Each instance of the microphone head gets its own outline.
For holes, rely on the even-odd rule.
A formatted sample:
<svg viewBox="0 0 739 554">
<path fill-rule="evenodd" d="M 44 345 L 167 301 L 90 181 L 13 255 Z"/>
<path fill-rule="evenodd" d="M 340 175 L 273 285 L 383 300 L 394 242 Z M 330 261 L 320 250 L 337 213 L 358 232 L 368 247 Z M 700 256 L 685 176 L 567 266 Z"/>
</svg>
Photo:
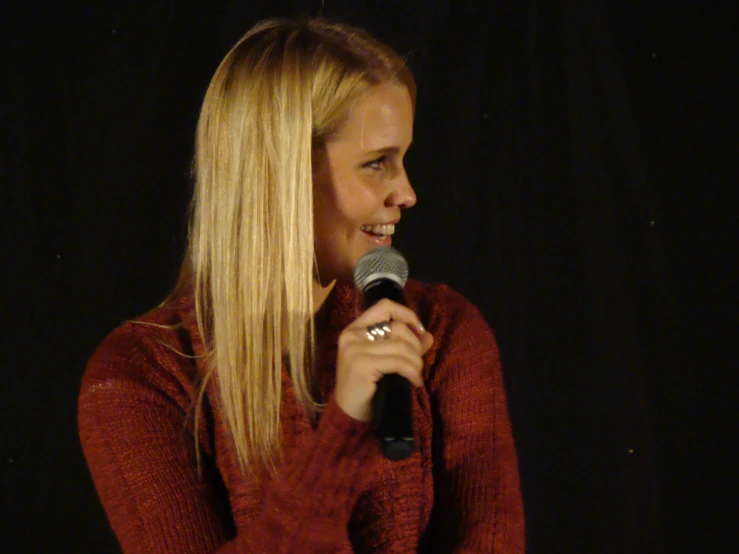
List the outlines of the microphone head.
<svg viewBox="0 0 739 554">
<path fill-rule="evenodd" d="M 354 279 L 355 285 L 360 291 L 364 291 L 368 284 L 378 279 L 389 279 L 397 283 L 401 288 L 405 285 L 408 278 L 409 270 L 408 263 L 399 251 L 389 246 L 380 246 L 369 251 L 362 256 L 358 261 L 354 270 Z"/>
</svg>

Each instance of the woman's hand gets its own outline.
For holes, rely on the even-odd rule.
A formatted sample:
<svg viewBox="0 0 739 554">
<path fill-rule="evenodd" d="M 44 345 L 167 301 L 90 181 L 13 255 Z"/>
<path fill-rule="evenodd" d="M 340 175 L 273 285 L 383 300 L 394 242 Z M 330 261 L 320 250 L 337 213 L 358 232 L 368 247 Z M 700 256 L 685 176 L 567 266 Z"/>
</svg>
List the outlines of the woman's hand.
<svg viewBox="0 0 739 554">
<path fill-rule="evenodd" d="M 423 382 L 421 374 L 423 366 L 422 357 L 433 343 L 433 336 L 424 329 L 417 316 L 411 309 L 387 299 L 383 299 L 369 309 L 343 330 L 338 339 L 336 400 L 340 408 L 352 418 L 362 421 L 369 421 L 371 416 L 371 401 L 376 391 L 377 383 L 384 374 L 396 373 L 401 375 L 417 386 L 422 386 Z M 367 337 L 367 327 L 383 321 L 390 321 L 391 332 L 389 340 L 379 339 L 372 341 Z"/>
</svg>

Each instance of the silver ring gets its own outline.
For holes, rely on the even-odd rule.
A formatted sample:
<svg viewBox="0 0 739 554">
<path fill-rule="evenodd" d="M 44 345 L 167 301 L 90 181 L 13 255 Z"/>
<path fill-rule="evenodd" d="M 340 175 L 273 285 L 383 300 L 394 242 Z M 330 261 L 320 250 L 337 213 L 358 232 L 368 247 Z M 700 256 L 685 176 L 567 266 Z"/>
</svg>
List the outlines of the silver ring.
<svg viewBox="0 0 739 554">
<path fill-rule="evenodd" d="M 367 325 L 366 332 L 367 338 L 371 341 L 375 341 L 381 339 L 386 340 L 390 340 L 392 331 L 389 321 L 382 321 L 368 326 Z"/>
</svg>

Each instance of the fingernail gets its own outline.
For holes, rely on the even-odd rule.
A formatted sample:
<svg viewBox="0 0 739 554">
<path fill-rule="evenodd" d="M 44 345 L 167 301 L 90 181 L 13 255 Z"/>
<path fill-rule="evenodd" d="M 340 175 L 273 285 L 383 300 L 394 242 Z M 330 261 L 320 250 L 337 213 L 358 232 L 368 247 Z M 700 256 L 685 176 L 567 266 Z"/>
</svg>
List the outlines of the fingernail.
<svg viewBox="0 0 739 554">
<path fill-rule="evenodd" d="M 419 321 L 418 325 L 418 329 L 422 332 L 424 332 L 426 331 L 425 328 L 421 322 Z"/>
</svg>

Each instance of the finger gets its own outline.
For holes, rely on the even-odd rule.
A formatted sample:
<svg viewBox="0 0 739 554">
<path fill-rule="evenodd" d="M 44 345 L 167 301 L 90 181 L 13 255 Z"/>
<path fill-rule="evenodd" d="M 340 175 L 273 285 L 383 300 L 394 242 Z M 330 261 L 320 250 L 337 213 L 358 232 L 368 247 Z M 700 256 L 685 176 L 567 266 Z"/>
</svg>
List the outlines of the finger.
<svg viewBox="0 0 739 554">
<path fill-rule="evenodd" d="M 422 347 L 421 354 L 424 355 L 430 349 L 434 342 L 434 337 L 430 332 L 426 331 L 423 335 L 421 339 Z"/>
<path fill-rule="evenodd" d="M 367 310 L 355 320 L 352 326 L 363 327 L 382 321 L 386 321 L 395 320 L 404 322 L 420 336 L 423 327 L 417 315 L 414 311 L 407 307 L 387 299 L 383 299 L 371 307 Z"/>
<path fill-rule="evenodd" d="M 422 360 L 416 356 L 415 358 L 411 358 L 406 355 L 394 353 L 388 353 L 381 355 L 372 355 L 365 360 L 366 365 L 373 374 L 373 381 L 376 383 L 383 375 L 394 373 L 399 374 L 417 386 L 421 386 L 424 384 L 421 372 L 423 365 Z"/>
<path fill-rule="evenodd" d="M 416 353 L 421 354 L 423 350 L 423 346 L 421 341 L 417 335 L 412 331 L 406 323 L 398 321 L 390 322 L 390 339 L 375 339 L 375 341 L 371 341 L 368 336 L 367 328 L 354 329 L 354 333 L 358 340 L 368 342 L 384 342 L 385 340 L 402 341 L 408 344 Z"/>
<path fill-rule="evenodd" d="M 363 364 L 371 358 L 376 358 L 386 356 L 399 356 L 405 358 L 410 364 L 422 366 L 423 360 L 419 353 L 410 345 L 402 341 L 379 341 L 375 343 L 368 343 L 363 345 L 355 344 L 351 352 L 355 359 L 361 359 Z"/>
<path fill-rule="evenodd" d="M 424 355 L 430 349 L 434 342 L 434 338 L 432 334 L 425 329 L 422 330 L 404 322 L 396 322 L 390 321 L 391 333 L 397 337 L 401 337 L 406 340 L 410 340 L 415 345 L 420 345 L 419 354 Z M 363 339 L 367 339 L 366 327 L 362 328 L 352 328 L 358 338 Z M 353 323 L 350 327 L 354 327 Z M 355 321 L 362 321 L 358 319 Z"/>
</svg>

